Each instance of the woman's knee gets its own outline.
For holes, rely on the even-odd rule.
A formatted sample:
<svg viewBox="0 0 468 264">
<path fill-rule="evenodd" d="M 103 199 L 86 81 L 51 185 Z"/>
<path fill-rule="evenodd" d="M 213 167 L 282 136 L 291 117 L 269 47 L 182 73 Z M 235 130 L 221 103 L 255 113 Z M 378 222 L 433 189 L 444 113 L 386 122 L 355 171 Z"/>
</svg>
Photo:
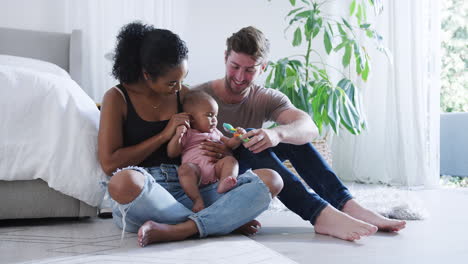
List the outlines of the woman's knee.
<svg viewBox="0 0 468 264">
<path fill-rule="evenodd" d="M 279 194 L 283 187 L 283 181 L 281 177 L 276 171 L 269 169 L 257 169 L 252 172 L 256 173 L 269 189 L 271 194 L 272 194 L 272 198 Z"/>
<path fill-rule="evenodd" d="M 138 171 L 134 170 L 122 170 L 113 175 L 110 180 L 108 186 L 109 193 L 113 200 L 121 204 L 127 204 L 134 200 L 141 192 L 143 188 L 145 181 L 145 175 Z"/>
</svg>

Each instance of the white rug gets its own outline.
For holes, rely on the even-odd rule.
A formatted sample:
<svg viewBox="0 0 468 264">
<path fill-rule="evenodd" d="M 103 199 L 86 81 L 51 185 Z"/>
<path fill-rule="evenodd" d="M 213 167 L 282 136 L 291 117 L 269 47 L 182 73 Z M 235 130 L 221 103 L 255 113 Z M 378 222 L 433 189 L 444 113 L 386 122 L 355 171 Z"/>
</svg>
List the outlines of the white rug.
<svg viewBox="0 0 468 264">
<path fill-rule="evenodd" d="M 359 203 L 365 207 L 375 211 L 388 218 L 406 220 L 420 220 L 428 218 L 428 213 L 422 201 L 418 196 L 416 192 L 408 190 L 404 190 L 395 188 L 360 184 L 353 184 L 348 187 L 351 193 Z M 276 197 L 271 204 L 268 210 L 275 211 L 286 211 L 288 210 Z"/>
<path fill-rule="evenodd" d="M 44 263 L 64 264 L 93 263 L 127 263 L 192 264 L 231 264 L 235 263 L 242 264 L 290 264 L 297 263 L 273 250 L 242 235 L 233 235 L 200 239 L 191 239 L 179 242 L 153 244 L 141 249 L 137 244 L 136 234 L 127 233 L 123 241 L 120 240 L 120 231 L 113 223 L 111 219 L 106 220 L 95 218 L 80 221 L 40 220 L 44 223 L 29 225 L 9 226 L 0 228 L 0 263 L 22 263 L 35 264 Z"/>
</svg>

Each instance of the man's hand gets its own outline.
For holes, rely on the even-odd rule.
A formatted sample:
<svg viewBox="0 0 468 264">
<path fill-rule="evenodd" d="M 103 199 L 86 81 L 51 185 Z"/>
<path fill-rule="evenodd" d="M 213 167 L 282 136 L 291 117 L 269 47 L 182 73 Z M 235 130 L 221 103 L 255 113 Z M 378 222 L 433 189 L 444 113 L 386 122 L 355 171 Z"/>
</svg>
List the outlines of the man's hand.
<svg viewBox="0 0 468 264">
<path fill-rule="evenodd" d="M 204 151 L 203 154 L 207 156 L 212 157 L 212 162 L 216 162 L 220 159 L 224 158 L 226 156 L 231 156 L 232 154 L 230 149 L 224 144 L 217 142 L 207 140 L 201 143 L 201 147 Z"/>
<path fill-rule="evenodd" d="M 254 153 L 258 153 L 268 148 L 277 146 L 281 141 L 279 135 L 274 130 L 268 129 L 255 129 L 248 132 L 241 137 L 244 138 L 249 138 L 249 142 L 243 143 L 244 147 L 248 149 Z"/>
</svg>

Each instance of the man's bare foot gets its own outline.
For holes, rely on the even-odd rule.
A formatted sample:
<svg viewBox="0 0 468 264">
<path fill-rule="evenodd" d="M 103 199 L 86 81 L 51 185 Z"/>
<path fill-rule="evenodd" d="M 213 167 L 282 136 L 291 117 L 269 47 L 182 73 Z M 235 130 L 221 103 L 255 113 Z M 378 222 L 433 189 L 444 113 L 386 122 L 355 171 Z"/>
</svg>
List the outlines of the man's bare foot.
<svg viewBox="0 0 468 264">
<path fill-rule="evenodd" d="M 328 235 L 345 240 L 352 241 L 360 239 L 363 236 L 368 236 L 373 234 L 377 231 L 377 227 L 352 217 L 339 211 L 332 206 L 328 205 L 329 206 L 325 207 L 317 218 L 314 226 L 315 232 L 321 234 Z"/>
<path fill-rule="evenodd" d="M 157 223 L 153 221 L 147 221 L 139 228 L 138 233 L 138 244 L 142 247 L 152 243 L 172 241 L 177 241 L 185 239 L 190 236 L 196 234 L 198 230 L 195 223 L 190 220 L 183 223 L 175 225 L 172 225 Z"/>
<path fill-rule="evenodd" d="M 256 220 L 252 220 L 238 228 L 233 232 L 248 236 L 253 235 L 257 233 L 261 227 L 261 226 L 260 222 Z"/>
<path fill-rule="evenodd" d="M 217 190 L 218 193 L 224 193 L 232 189 L 237 183 L 237 179 L 234 177 L 230 176 L 219 182 Z"/>
<path fill-rule="evenodd" d="M 197 212 L 198 212 L 204 209 L 205 208 L 203 199 L 200 197 L 199 199 L 195 199 L 193 202 L 192 211 L 196 213 Z"/>
<path fill-rule="evenodd" d="M 392 232 L 396 232 L 404 228 L 405 228 L 406 222 L 402 220 L 396 220 L 387 218 L 370 210 L 365 208 L 358 204 L 355 200 L 351 199 L 343 206 L 342 211 L 347 214 L 353 217 L 371 224 L 377 226 L 379 230 L 384 231 Z"/>
</svg>

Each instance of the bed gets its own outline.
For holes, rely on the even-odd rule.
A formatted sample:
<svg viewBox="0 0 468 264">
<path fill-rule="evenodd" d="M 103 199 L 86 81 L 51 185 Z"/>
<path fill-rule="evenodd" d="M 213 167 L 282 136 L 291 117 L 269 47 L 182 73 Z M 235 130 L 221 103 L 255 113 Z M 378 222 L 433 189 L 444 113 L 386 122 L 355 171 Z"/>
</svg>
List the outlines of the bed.
<svg viewBox="0 0 468 264">
<path fill-rule="evenodd" d="M 88 217 L 97 215 L 97 207 L 104 194 L 96 185 L 106 177 L 97 162 L 96 146 L 92 146 L 96 141 L 99 112 L 91 106 L 94 102 L 78 87 L 82 80 L 81 63 L 82 38 L 81 31 L 75 30 L 70 34 L 13 29 L 0 27 L 0 55 L 5 63 L 0 60 L 0 85 L 0 134 L 2 138 L 0 142 L 0 219 L 75 217 Z M 48 144 L 57 148 L 67 149 L 62 153 L 58 151 L 51 154 L 43 152 L 27 152 L 27 143 L 22 143 L 39 136 L 43 138 L 39 141 L 32 144 L 44 145 Z M 64 77 L 46 73 L 36 73 L 29 69 L 8 65 L 10 62 L 14 64 L 18 62 L 26 67 L 37 65 L 51 67 L 58 72 L 64 70 Z M 20 74 L 31 76 L 30 87 L 22 88 L 13 87 L 14 84 L 21 84 Z M 52 83 L 57 92 L 48 86 L 44 96 L 36 86 L 37 82 Z M 54 144 L 46 140 L 59 140 L 68 139 L 68 143 Z M 27 158 L 15 159 L 21 154 L 28 154 Z M 74 191 L 88 190 L 86 196 Z M 44 113 L 38 118 L 34 116 L 42 111 L 51 113 Z M 41 124 L 46 124 L 50 131 L 44 130 Z M 47 102 L 47 107 L 40 107 L 41 102 Z M 20 90 L 35 86 L 34 90 Z M 71 87 L 61 91 L 61 86 Z M 36 161 L 42 161 L 41 166 L 37 166 Z M 70 173 L 63 173 L 68 166 Z M 29 98 L 36 93 L 37 99 Z M 70 162 L 69 156 L 73 157 L 74 162 Z M 81 149 L 82 144 L 90 145 Z M 17 97 L 24 97 L 21 102 Z M 16 142 L 10 143 L 10 139 Z"/>
</svg>

